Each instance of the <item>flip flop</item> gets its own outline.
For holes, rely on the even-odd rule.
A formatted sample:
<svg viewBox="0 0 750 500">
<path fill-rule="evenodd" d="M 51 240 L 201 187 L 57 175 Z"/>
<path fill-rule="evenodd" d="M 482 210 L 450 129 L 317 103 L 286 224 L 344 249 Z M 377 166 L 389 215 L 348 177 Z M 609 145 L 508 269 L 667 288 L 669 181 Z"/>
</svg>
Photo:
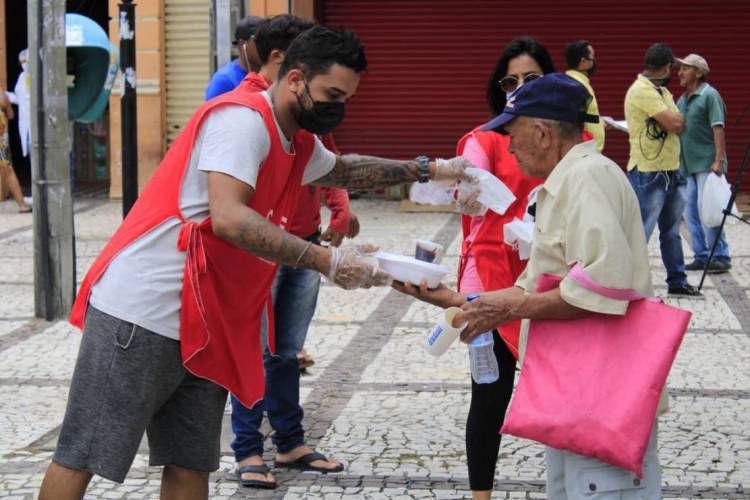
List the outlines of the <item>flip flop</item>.
<svg viewBox="0 0 750 500">
<path fill-rule="evenodd" d="M 239 480 L 242 486 L 264 489 L 276 489 L 279 484 L 275 481 L 252 480 L 243 478 L 241 474 L 250 473 L 266 475 L 270 470 L 266 463 L 262 465 L 246 465 L 240 468 L 237 472 Z"/>
<path fill-rule="evenodd" d="M 312 452 L 302 456 L 291 462 L 283 462 L 276 460 L 275 463 L 275 467 L 282 468 L 296 469 L 308 472 L 313 472 L 324 473 L 322 474 L 340 472 L 344 470 L 343 464 L 335 468 L 325 468 L 311 465 L 311 463 L 318 460 L 329 461 L 329 459 L 322 454 L 317 452 Z"/>
</svg>

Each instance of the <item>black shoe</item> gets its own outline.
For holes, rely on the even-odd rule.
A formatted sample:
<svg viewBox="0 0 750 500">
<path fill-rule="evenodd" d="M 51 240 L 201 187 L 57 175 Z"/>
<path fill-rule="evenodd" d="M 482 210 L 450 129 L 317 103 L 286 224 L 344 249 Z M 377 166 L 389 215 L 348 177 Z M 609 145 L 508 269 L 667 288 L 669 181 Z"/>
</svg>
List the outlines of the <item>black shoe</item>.
<svg viewBox="0 0 750 500">
<path fill-rule="evenodd" d="M 704 270 L 706 262 L 695 260 L 692 263 L 685 265 L 685 270 L 688 271 L 700 271 Z"/>
<path fill-rule="evenodd" d="M 690 285 L 686 284 L 678 287 L 669 287 L 668 292 L 671 295 L 685 296 L 696 297 L 702 297 L 702 293 Z"/>
<path fill-rule="evenodd" d="M 707 274 L 720 274 L 730 272 L 728 271 L 732 269 L 731 262 L 722 260 L 720 261 L 712 261 Z"/>
</svg>

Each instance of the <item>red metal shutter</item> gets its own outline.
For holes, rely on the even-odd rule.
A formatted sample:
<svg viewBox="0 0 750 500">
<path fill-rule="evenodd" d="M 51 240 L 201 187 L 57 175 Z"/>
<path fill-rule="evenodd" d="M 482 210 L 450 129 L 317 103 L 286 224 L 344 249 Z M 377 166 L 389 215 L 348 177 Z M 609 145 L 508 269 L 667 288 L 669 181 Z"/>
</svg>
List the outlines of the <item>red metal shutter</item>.
<svg viewBox="0 0 750 500">
<path fill-rule="evenodd" d="M 457 141 L 464 133 L 486 120 L 485 85 L 504 46 L 515 36 L 529 35 L 538 39 L 550 50 L 558 70 L 565 70 L 563 52 L 567 43 L 580 38 L 591 41 L 597 53 L 598 69 L 592 80 L 602 114 L 623 118 L 623 101 L 626 90 L 642 68 L 645 51 L 652 42 L 669 43 L 679 57 L 695 51 L 707 58 L 712 71 L 709 80 L 721 93 L 729 110 L 727 129 L 730 169 L 737 170 L 745 143 L 750 139 L 750 115 L 737 128 L 732 124 L 750 99 L 750 51 L 746 46 L 749 40 L 750 2 L 744 0 L 660 2 L 638 0 L 617 3 L 586 0 L 567 2 L 548 0 L 505 2 L 489 0 L 438 1 L 434 0 L 323 0 L 323 22 L 330 27 L 344 26 L 357 32 L 366 45 L 369 69 L 362 79 L 357 95 L 348 106 L 345 122 L 335 134 L 341 151 L 404 158 L 422 154 L 451 157 Z M 628 156 L 627 135 L 613 129 L 607 133 L 605 154 L 624 166 Z M 677 99 L 682 92 L 675 70 L 670 88 Z M 744 185 L 750 188 L 750 175 Z"/>
</svg>

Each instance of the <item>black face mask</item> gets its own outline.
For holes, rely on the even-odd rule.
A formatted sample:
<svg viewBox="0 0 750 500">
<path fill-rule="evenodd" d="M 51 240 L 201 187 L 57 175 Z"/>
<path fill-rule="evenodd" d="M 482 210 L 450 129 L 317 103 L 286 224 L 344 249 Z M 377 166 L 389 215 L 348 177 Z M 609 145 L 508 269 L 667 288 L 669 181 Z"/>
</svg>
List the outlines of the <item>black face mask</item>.
<svg viewBox="0 0 750 500">
<path fill-rule="evenodd" d="M 313 104 L 310 109 L 306 109 L 298 95 L 297 100 L 300 107 L 300 111 L 297 117 L 297 122 L 301 128 L 317 135 L 324 135 L 334 130 L 342 121 L 345 115 L 345 103 L 339 102 L 325 102 L 315 101 L 310 94 L 309 89 L 305 81 L 305 91 L 310 100 Z"/>
<path fill-rule="evenodd" d="M 667 87 L 671 80 L 672 75 L 671 71 L 665 78 L 649 78 L 655 85 L 663 87 Z"/>
<path fill-rule="evenodd" d="M 589 77 L 590 77 L 594 74 L 596 67 L 597 62 L 596 59 L 592 59 L 592 66 L 587 70 L 586 71 Z"/>
</svg>

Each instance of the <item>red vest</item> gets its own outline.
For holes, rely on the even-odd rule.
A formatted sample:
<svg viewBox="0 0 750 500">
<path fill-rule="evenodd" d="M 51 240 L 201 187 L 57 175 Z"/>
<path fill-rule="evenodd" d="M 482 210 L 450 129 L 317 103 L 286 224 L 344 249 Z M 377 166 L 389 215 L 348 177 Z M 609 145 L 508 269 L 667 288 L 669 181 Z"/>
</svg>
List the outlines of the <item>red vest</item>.
<svg viewBox="0 0 750 500">
<path fill-rule="evenodd" d="M 493 174 L 503 182 L 516 195 L 516 200 L 502 216 L 488 209 L 474 239 L 470 244 L 465 238 L 469 235 L 471 217 L 462 215 L 462 224 L 464 240 L 459 268 L 459 284 L 464 271 L 467 256 L 471 251 L 476 261 L 476 268 L 485 291 L 497 290 L 514 286 L 515 282 L 526 266 L 526 262 L 519 259 L 518 252 L 504 242 L 503 226 L 515 218 L 522 219 L 525 213 L 528 194 L 544 180 L 525 176 L 518 167 L 514 156 L 508 152 L 509 137 L 490 131 L 475 130 L 462 137 L 458 144 L 457 154 L 461 155 L 468 139 L 473 136 L 478 142 L 489 159 Z M 499 334 L 517 358 L 520 329 L 520 322 L 515 322 L 503 326 Z"/>
<path fill-rule="evenodd" d="M 273 83 L 272 81 L 268 79 L 264 76 L 258 73 L 250 71 L 245 76 L 236 89 L 250 89 L 256 92 L 264 91 L 269 89 Z"/>
<path fill-rule="evenodd" d="M 300 190 L 300 198 L 297 204 L 297 211 L 292 218 L 292 223 L 288 228 L 289 232 L 299 237 L 304 238 L 310 236 L 319 227 L 321 219 L 320 212 L 320 198 L 322 192 L 331 191 L 347 191 L 334 188 L 309 185 Z M 242 81 L 238 87 L 258 92 L 267 90 L 274 83 L 259 73 L 249 72 Z M 326 148 L 337 155 L 341 154 L 334 141 L 332 132 L 319 137 Z M 311 210 L 316 212 L 311 216 Z"/>
<path fill-rule="evenodd" d="M 167 219 L 176 218 L 183 222 L 176 247 L 186 253 L 181 306 L 180 331 L 182 363 L 191 373 L 214 382 L 226 388 L 248 407 L 262 399 L 265 385 L 260 330 L 263 308 L 268 304 L 269 324 L 269 348 L 274 351 L 273 319 L 270 290 L 278 265 L 261 259 L 213 234 L 210 217 L 200 224 L 185 219 L 179 208 L 180 190 L 191 152 L 202 122 L 213 109 L 226 104 L 244 105 L 261 113 L 270 137 L 270 152 L 259 172 L 255 191 L 248 206 L 278 226 L 285 227 L 294 212 L 303 174 L 314 147 L 314 136 L 303 130 L 293 136 L 293 153 L 287 153 L 281 143 L 271 108 L 263 95 L 241 87 L 205 103 L 194 113 L 184 130 L 175 141 L 126 218 L 91 267 L 79 291 L 70 319 L 72 324 L 83 327 L 91 289 L 104 273 L 112 259 L 127 246 Z"/>
</svg>

